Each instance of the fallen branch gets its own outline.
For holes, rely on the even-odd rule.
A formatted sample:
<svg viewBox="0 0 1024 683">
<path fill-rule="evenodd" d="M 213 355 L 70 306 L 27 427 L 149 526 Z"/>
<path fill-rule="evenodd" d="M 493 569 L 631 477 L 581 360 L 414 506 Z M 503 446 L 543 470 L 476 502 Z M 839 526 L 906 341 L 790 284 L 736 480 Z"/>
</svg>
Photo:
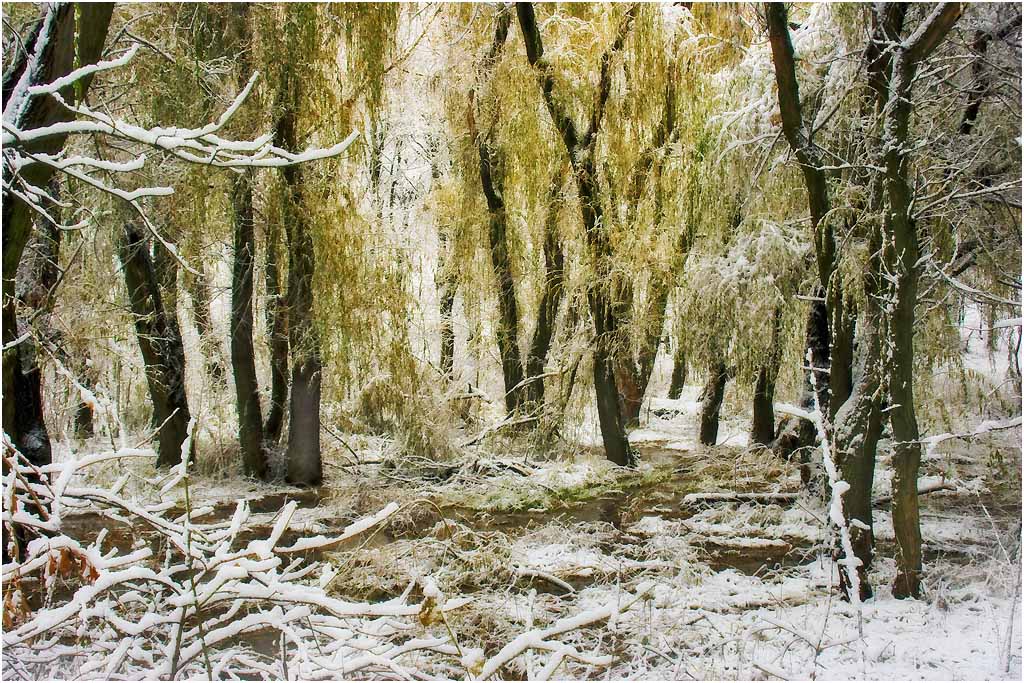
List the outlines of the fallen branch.
<svg viewBox="0 0 1024 683">
<path fill-rule="evenodd" d="M 529 568 L 517 567 L 516 574 L 521 577 L 541 579 L 564 590 L 568 593 L 576 593 L 575 589 L 568 583 L 549 573 Z"/>
<path fill-rule="evenodd" d="M 919 496 L 942 491 L 955 491 L 956 487 L 948 483 L 943 481 L 919 487 L 917 492 Z M 879 497 L 873 500 L 873 506 L 881 506 L 892 502 L 892 494 Z"/>
<path fill-rule="evenodd" d="M 467 447 L 478 443 L 490 434 L 495 433 L 508 427 L 517 426 L 525 424 L 537 422 L 540 416 L 533 415 L 507 419 L 496 425 L 485 429 L 472 439 L 462 444 L 462 447 Z"/>
<path fill-rule="evenodd" d="M 792 504 L 799 498 L 799 493 L 754 493 L 732 492 L 719 492 L 717 493 L 694 493 L 685 495 L 682 502 L 687 505 L 704 503 L 709 504 L 717 503 L 746 502 L 751 502 L 765 504 Z"/>
</svg>

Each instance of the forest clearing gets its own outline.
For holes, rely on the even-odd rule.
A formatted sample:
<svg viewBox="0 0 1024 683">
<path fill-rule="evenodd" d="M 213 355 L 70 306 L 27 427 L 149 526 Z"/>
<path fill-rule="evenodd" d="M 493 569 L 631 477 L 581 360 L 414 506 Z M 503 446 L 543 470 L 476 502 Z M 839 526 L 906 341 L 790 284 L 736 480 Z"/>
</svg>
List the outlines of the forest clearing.
<svg viewBox="0 0 1024 683">
<path fill-rule="evenodd" d="M 1021 5 L 995 3 L 3 3 L 3 679 L 8 680 L 855 680 L 1020 680 L 1022 631 Z"/>
</svg>

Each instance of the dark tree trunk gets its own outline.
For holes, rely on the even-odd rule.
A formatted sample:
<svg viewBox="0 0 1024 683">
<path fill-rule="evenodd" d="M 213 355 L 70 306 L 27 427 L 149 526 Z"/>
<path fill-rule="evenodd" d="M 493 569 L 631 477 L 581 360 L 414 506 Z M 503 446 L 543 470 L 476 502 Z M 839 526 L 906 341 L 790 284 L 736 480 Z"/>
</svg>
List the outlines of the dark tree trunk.
<svg viewBox="0 0 1024 683">
<path fill-rule="evenodd" d="M 264 428 L 264 435 L 267 443 L 275 445 L 280 442 L 284 421 L 285 408 L 288 397 L 289 351 L 287 313 L 280 281 L 279 259 L 280 225 L 273 221 L 268 227 L 266 238 L 265 267 L 267 335 L 270 352 L 270 371 L 271 385 L 269 407 Z"/>
<path fill-rule="evenodd" d="M 499 319 L 496 334 L 502 365 L 505 392 L 504 399 L 507 414 L 512 414 L 521 407 L 524 396 L 522 360 L 518 342 L 519 318 L 513 276 L 508 251 L 505 211 L 503 206 L 498 209 L 491 209 L 489 234 L 491 259 L 498 285 Z"/>
<path fill-rule="evenodd" d="M 289 279 L 287 300 L 289 345 L 291 353 L 292 375 L 287 452 L 287 479 L 290 483 L 307 486 L 319 485 L 323 480 L 320 440 L 320 409 L 322 365 L 318 332 L 315 326 L 313 304 L 313 283 L 315 271 L 314 245 L 303 214 L 303 179 L 299 166 L 287 166 L 281 170 L 289 193 L 285 227 L 288 235 Z M 279 146 L 291 150 L 297 149 L 294 103 L 298 100 L 298 82 L 285 85 L 286 109 L 278 124 L 276 133 Z"/>
<path fill-rule="evenodd" d="M 782 311 L 778 308 L 773 312 L 769 354 L 765 362 L 759 370 L 753 397 L 753 415 L 750 439 L 750 443 L 770 447 L 775 437 L 774 396 L 776 379 L 779 371 L 781 351 L 779 344 L 780 340 L 782 320 Z"/>
<path fill-rule="evenodd" d="M 11 101 L 15 88 L 24 75 L 32 86 L 49 83 L 69 73 L 77 66 L 94 63 L 101 55 L 113 9 L 113 3 L 79 4 L 68 3 L 42 9 L 53 14 L 51 22 L 41 22 L 26 45 L 27 53 L 18 52 L 4 77 L 3 90 L 4 118 L 20 130 L 29 130 L 72 120 L 73 113 L 50 96 L 32 96 L 22 100 L 20 105 Z M 28 205 L 5 190 L 2 203 L 2 249 L 3 271 L 2 298 L 3 386 L 3 426 L 17 448 L 31 450 L 29 440 L 35 441 L 31 426 L 42 411 L 41 394 L 38 403 L 24 403 L 24 397 L 37 395 L 32 378 L 24 374 L 29 369 L 22 367 L 20 345 L 12 344 L 19 336 L 17 319 L 16 278 L 23 253 L 32 231 L 33 211 Z M 35 154 L 57 154 L 64 146 L 66 135 L 56 134 L 22 146 L 25 151 Z M 18 170 L 24 181 L 36 187 L 46 187 L 54 170 L 41 164 L 31 164 Z M 88 76 L 60 91 L 65 101 L 78 102 L 87 90 L 92 77 Z M 3 170 L 5 188 L 10 179 L 8 166 L 5 162 Z M 8 112 L 8 106 L 19 106 L 19 112 Z M 39 457 L 44 457 L 45 449 L 40 447 Z"/>
<path fill-rule="evenodd" d="M 467 117 L 470 133 L 476 141 L 479 157 L 479 175 L 489 214 L 489 246 L 491 262 L 498 287 L 499 319 L 496 331 L 496 339 L 501 360 L 505 392 L 504 397 L 506 412 L 510 415 L 521 408 L 526 395 L 523 379 L 524 368 L 519 343 L 519 316 L 515 288 L 515 280 L 509 253 L 502 162 L 497 152 L 493 149 L 490 130 L 478 131 L 476 123 L 476 90 L 470 92 L 470 101 Z M 483 59 L 481 70 L 484 78 L 488 77 L 498 54 L 506 41 L 511 19 L 510 13 L 505 9 L 498 12 L 494 39 Z"/>
<path fill-rule="evenodd" d="M 713 446 L 717 444 L 718 437 L 720 413 L 727 381 L 729 376 L 727 368 L 724 362 L 720 361 L 710 368 L 708 379 L 701 396 L 701 404 L 699 434 L 699 442 L 704 445 Z"/>
<path fill-rule="evenodd" d="M 16 348 L 16 365 L 12 368 L 17 408 L 14 422 L 8 430 L 9 434 L 18 434 L 19 451 L 36 466 L 50 464 L 52 450 L 43 410 L 42 373 L 40 358 L 43 343 L 51 345 L 49 319 L 53 307 L 55 291 L 60 277 L 59 259 L 61 232 L 55 225 L 40 218 L 17 274 L 17 301 L 20 309 L 30 316 L 29 320 L 17 321 L 19 333 L 28 335 Z M 50 216 L 59 221 L 61 217 L 59 205 L 44 199 L 43 204 Z M 46 190 L 50 196 L 59 201 L 60 185 L 54 177 Z"/>
<path fill-rule="evenodd" d="M 255 236 L 253 214 L 252 176 L 249 172 L 235 177 L 232 198 L 234 218 L 234 255 L 232 275 L 231 341 L 231 358 L 236 394 L 239 435 L 244 473 L 262 479 L 267 478 L 267 461 L 263 446 L 263 427 L 253 339 L 253 274 L 255 255 Z"/>
<path fill-rule="evenodd" d="M 668 398 L 675 400 L 680 399 L 686 380 L 687 376 L 686 353 L 681 343 L 677 342 L 675 351 L 673 357 L 673 367 L 668 395 Z"/>
<path fill-rule="evenodd" d="M 95 435 L 94 416 L 94 411 L 91 404 L 81 401 L 78 405 L 75 412 L 75 433 L 78 438 L 85 439 L 90 438 Z M 83 377 L 82 382 L 83 386 L 92 391 L 94 386 Z"/>
<path fill-rule="evenodd" d="M 619 404 L 619 393 L 614 372 L 614 345 L 619 337 L 619 322 L 616 317 L 611 294 L 611 246 L 602 215 L 595 160 L 597 137 L 611 87 L 611 58 L 621 50 L 632 25 L 636 8 L 631 8 L 617 31 L 614 42 L 602 56 L 599 84 L 587 128 L 581 137 L 571 116 L 554 97 L 554 79 L 547 61 L 543 59 L 543 45 L 532 3 L 518 3 L 517 12 L 529 62 L 536 71 L 547 109 L 566 148 L 577 184 L 583 222 L 589 250 L 594 263 L 595 275 L 588 292 L 588 300 L 596 331 L 593 368 L 599 420 L 606 456 L 617 465 L 634 466 L 635 460 L 629 445 Z"/>
<path fill-rule="evenodd" d="M 919 597 L 921 593 L 922 553 L 917 484 L 921 455 L 920 433 L 915 410 L 913 384 L 915 313 L 919 273 L 920 246 L 914 218 L 911 214 L 913 192 L 909 180 L 909 128 L 912 109 L 912 89 L 918 66 L 944 39 L 963 11 L 961 3 L 944 3 L 933 11 L 907 42 L 898 42 L 892 62 L 887 101 L 882 109 L 884 120 L 884 180 L 886 197 L 884 255 L 889 293 L 888 310 L 888 382 L 890 403 L 888 413 L 893 435 L 893 523 L 897 544 L 897 575 L 893 588 L 894 598 Z M 900 39 L 897 34 L 887 36 L 887 46 Z"/>
<path fill-rule="evenodd" d="M 159 427 L 157 441 L 158 467 L 170 467 L 181 462 L 183 444 L 186 438 L 190 415 L 184 384 L 184 350 L 176 322 L 172 318 L 173 313 L 165 307 L 156 270 L 139 227 L 131 222 L 125 222 L 124 237 L 120 245 L 119 253 L 139 344 L 145 365 L 145 372 L 153 406 L 153 423 Z"/>
<path fill-rule="evenodd" d="M 545 285 L 538 311 L 535 329 L 527 358 L 526 373 L 529 382 L 526 387 L 527 400 L 534 411 L 543 406 L 545 382 L 541 379 L 554 332 L 557 315 L 564 293 L 564 252 L 558 229 L 558 200 L 563 181 L 563 173 L 559 171 L 552 182 L 545 224 L 544 258 L 545 262 Z"/>
</svg>

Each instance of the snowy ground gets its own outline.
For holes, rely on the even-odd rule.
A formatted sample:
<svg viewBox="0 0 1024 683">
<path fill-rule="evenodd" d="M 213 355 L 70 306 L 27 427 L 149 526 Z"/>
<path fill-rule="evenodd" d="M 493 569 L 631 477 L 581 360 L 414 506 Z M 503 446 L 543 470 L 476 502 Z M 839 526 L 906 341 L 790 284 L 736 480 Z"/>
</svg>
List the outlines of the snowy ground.
<svg viewBox="0 0 1024 683">
<path fill-rule="evenodd" d="M 233 467 L 214 463 L 196 472 L 189 486 L 192 520 L 226 528 L 241 500 L 252 514 L 233 545 L 268 552 L 262 540 L 281 532 L 280 545 L 300 544 L 303 537 L 339 534 L 347 525 L 383 510 L 382 521 L 323 551 L 313 549 L 305 558 L 316 567 L 296 594 L 322 606 L 341 598 L 350 609 L 391 614 L 350 630 L 334 630 L 331 639 L 354 638 L 331 658 L 312 655 L 323 643 L 281 637 L 280 669 L 269 655 L 260 676 L 326 676 L 365 650 L 363 676 L 612 679 L 1021 679 L 1021 432 L 1019 427 L 943 441 L 927 449 L 920 484 L 946 484 L 947 488 L 921 497 L 927 597 L 920 601 L 894 600 L 889 587 L 895 575 L 893 531 L 887 503 L 875 506 L 877 555 L 870 574 L 876 597 L 859 607 L 839 601 L 823 502 L 802 490 L 797 467 L 746 445 L 749 415 L 724 415 L 718 446 L 704 449 L 695 442 L 697 389 L 690 386 L 679 401 L 654 400 L 630 440 L 640 453 L 640 467 L 631 473 L 609 465 L 587 439 L 540 457 L 518 443 L 496 436 L 465 450 L 462 462 L 389 470 L 390 442 L 380 437 L 325 434 L 328 485 L 314 491 L 266 485 L 223 475 Z M 950 371 L 930 386 L 964 408 L 925 430 L 970 433 L 982 421 L 1006 417 L 970 407 Z M 145 480 L 157 476 L 147 464 L 101 469 L 79 480 L 91 485 L 119 482 L 124 496 L 138 502 L 153 495 Z M 126 552 L 145 546 L 148 539 L 136 529 L 110 522 L 98 550 Z M 686 495 L 720 492 L 792 494 L 781 503 L 694 502 Z M 68 514 L 63 529 L 86 545 L 98 538 L 96 518 Z M 890 495 L 892 478 L 884 439 L 876 473 L 875 500 Z M 975 351 L 964 364 L 979 375 L 1000 376 L 1003 371 Z M 171 518 L 184 510 L 184 489 L 167 489 L 164 507 Z M 275 651 L 280 643 L 256 628 L 247 637 L 253 648 Z M 298 506 L 289 519 L 281 517 L 289 500 Z M 25 675 L 7 659 L 5 675 Z M 75 666 L 40 671 L 82 674 Z M 419 615 L 400 628 L 395 620 Z"/>
</svg>

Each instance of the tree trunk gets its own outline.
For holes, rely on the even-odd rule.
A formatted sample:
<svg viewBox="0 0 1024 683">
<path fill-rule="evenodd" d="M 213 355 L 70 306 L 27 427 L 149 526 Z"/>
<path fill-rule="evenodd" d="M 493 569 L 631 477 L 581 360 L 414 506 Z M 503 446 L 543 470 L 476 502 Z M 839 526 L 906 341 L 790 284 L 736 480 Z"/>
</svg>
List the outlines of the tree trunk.
<svg viewBox="0 0 1024 683">
<path fill-rule="evenodd" d="M 687 373 L 686 356 L 685 351 L 681 343 L 677 342 L 675 352 L 673 356 L 673 367 L 668 395 L 668 398 L 675 400 L 679 399 L 686 382 Z"/>
<path fill-rule="evenodd" d="M 289 344 L 291 352 L 292 377 L 287 452 L 287 479 L 290 483 L 307 486 L 319 485 L 323 479 L 320 442 L 320 408 L 322 367 L 319 338 L 314 319 L 313 300 L 313 282 L 315 271 L 315 254 L 312 236 L 307 228 L 303 210 L 302 171 L 298 166 L 287 166 L 281 170 L 289 193 L 286 216 L 289 262 L 289 282 L 287 295 Z M 279 146 L 291 150 L 297 149 L 295 127 L 295 103 L 298 99 L 298 82 L 285 84 L 286 109 L 278 124 L 276 133 Z"/>
<path fill-rule="evenodd" d="M 545 265 L 545 285 L 538 311 L 536 324 L 526 363 L 526 374 L 529 381 L 526 387 L 526 396 L 532 410 L 538 410 L 543 406 L 545 382 L 541 379 L 554 332 L 557 315 L 564 295 L 564 251 L 558 231 L 558 200 L 563 181 L 563 172 L 559 170 L 552 182 L 545 224 L 545 239 L 543 248 Z"/>
<path fill-rule="evenodd" d="M 30 320 L 16 321 L 19 333 L 29 335 L 16 346 L 15 364 L 12 369 L 17 409 L 14 423 L 5 423 L 5 428 L 11 436 L 17 435 L 20 452 L 32 463 L 38 466 L 50 464 L 52 457 L 51 444 L 43 412 L 42 369 L 40 363 L 41 346 L 50 342 L 51 331 L 48 321 L 53 306 L 55 290 L 60 278 L 59 258 L 61 231 L 46 219 L 39 219 L 39 224 L 31 237 L 17 275 L 17 306 L 14 315 L 20 308 L 30 315 Z M 44 198 L 43 205 L 54 220 L 61 221 L 60 206 Z M 48 194 L 59 201 L 60 183 L 53 177 L 47 189 Z"/>
<path fill-rule="evenodd" d="M 263 427 L 253 339 L 253 274 L 255 255 L 255 237 L 253 212 L 252 174 L 247 172 L 235 177 L 232 198 L 234 218 L 234 253 L 232 275 L 231 342 L 231 357 L 238 417 L 239 441 L 241 447 L 243 470 L 247 475 L 263 479 L 267 478 L 267 463 L 263 445 Z"/>
<path fill-rule="evenodd" d="M 139 227 L 130 221 L 124 224 L 124 238 L 120 244 L 119 253 L 140 348 L 145 365 L 145 372 L 153 406 L 153 422 L 158 427 L 157 448 L 158 454 L 157 467 L 170 467 L 180 463 L 190 417 L 184 382 L 184 350 L 176 322 L 172 320 L 172 312 L 165 307 L 155 268 Z"/>
<path fill-rule="evenodd" d="M 476 89 L 470 92 L 470 101 L 467 116 L 469 130 L 477 145 L 479 158 L 479 175 L 489 214 L 489 246 L 491 262 L 498 288 L 499 318 L 496 330 L 496 339 L 501 360 L 505 392 L 504 397 L 506 411 L 510 416 L 522 407 L 526 394 L 523 379 L 524 368 L 519 343 L 519 316 L 515 288 L 515 281 L 509 253 L 502 162 L 498 153 L 493 149 L 490 130 L 478 131 L 476 123 Z M 481 70 L 484 78 L 488 77 L 498 54 L 506 41 L 511 18 L 507 8 L 498 12 L 494 39 L 482 61 Z"/>
<path fill-rule="evenodd" d="M 710 370 L 707 382 L 701 396 L 701 405 L 699 435 L 699 440 L 702 445 L 713 446 L 717 444 L 719 427 L 720 410 L 723 402 L 725 389 L 728 378 L 728 371 L 724 361 L 719 361 Z"/>
<path fill-rule="evenodd" d="M 12 100 L 15 92 L 23 93 L 23 86 L 46 84 L 66 75 L 76 67 L 94 63 L 101 55 L 113 9 L 113 3 L 67 4 L 45 7 L 42 12 L 52 13 L 51 21 L 43 21 L 26 46 L 26 52 L 16 55 L 5 76 L 3 86 L 4 120 L 20 130 L 29 130 L 72 120 L 74 114 L 50 96 L 27 96 Z M 35 413 L 42 414 L 41 394 L 38 404 L 23 402 L 26 396 L 36 396 L 33 380 L 25 375 L 20 359 L 21 349 L 13 343 L 19 336 L 17 320 L 16 277 L 23 253 L 32 231 L 33 211 L 26 203 L 4 189 L 2 205 L 2 238 L 3 282 L 2 286 L 3 398 L 3 426 L 17 448 L 31 450 L 29 440 L 35 441 L 31 425 L 36 422 Z M 53 175 L 53 168 L 35 162 L 18 170 L 24 181 L 36 187 L 45 187 Z M 64 146 L 66 135 L 57 134 L 19 147 L 34 154 L 57 154 Z M 86 93 L 93 76 L 87 76 L 59 91 L 65 101 L 78 102 Z M 10 170 L 6 162 L 3 167 L 4 187 L 8 185 Z M 43 449 L 38 451 L 40 458 L 46 457 Z M 18 107 L 18 111 L 9 111 L 9 107 Z"/>
<path fill-rule="evenodd" d="M 496 334 L 502 365 L 505 392 L 504 399 L 506 411 L 510 415 L 519 409 L 524 398 L 523 383 L 523 365 L 518 342 L 519 320 L 513 276 L 508 252 L 505 211 L 503 206 L 496 210 L 492 209 L 489 232 L 491 260 L 498 286 L 499 318 Z"/>
<path fill-rule="evenodd" d="M 858 321 L 857 378 L 849 398 L 836 413 L 833 434 L 833 456 L 843 478 L 851 487 L 843 497 L 844 516 L 850 533 L 854 553 L 861 563 L 858 569 L 861 600 L 867 600 L 873 593 L 868 577 L 874 554 L 872 506 L 873 478 L 877 446 L 882 426 L 882 416 L 879 395 L 881 367 L 881 336 L 883 332 L 878 299 L 882 292 L 883 280 L 880 270 L 880 236 L 876 231 L 869 244 L 869 252 L 874 255 L 870 260 L 864 284 L 866 307 Z M 840 585 L 844 596 L 849 597 L 850 585 L 846 572 L 840 572 Z"/>
<path fill-rule="evenodd" d="M 266 238 L 265 260 L 266 314 L 267 335 L 270 352 L 270 370 L 271 384 L 269 408 L 264 427 L 264 436 L 268 444 L 277 445 L 280 441 L 283 428 L 285 407 L 288 397 L 289 351 L 287 315 L 287 308 L 284 302 L 280 280 L 279 261 L 280 225 L 273 221 L 268 227 Z"/>
<path fill-rule="evenodd" d="M 751 444 L 770 446 L 775 438 L 774 395 L 776 379 L 779 371 L 781 351 L 779 344 L 782 321 L 782 311 L 778 307 L 773 313 L 769 355 L 759 370 L 753 397 L 753 415 L 750 439 Z"/>
<path fill-rule="evenodd" d="M 919 64 L 941 43 L 963 11 L 960 3 L 944 3 L 933 10 L 907 41 L 902 41 L 899 34 L 885 36 L 886 45 L 878 45 L 879 52 L 894 44 L 886 102 L 881 109 L 883 120 L 884 185 L 886 200 L 883 225 L 885 234 L 883 255 L 889 296 L 885 306 L 888 316 L 887 352 L 888 359 L 889 417 L 894 441 L 893 523 L 897 544 L 897 574 L 893 589 L 894 598 L 919 597 L 921 593 L 922 554 L 917 482 L 921 456 L 920 434 L 916 416 L 913 391 L 914 335 L 920 249 L 915 221 L 911 213 L 913 194 L 908 178 L 909 151 L 913 146 L 908 138 L 912 107 L 912 88 Z"/>
</svg>

